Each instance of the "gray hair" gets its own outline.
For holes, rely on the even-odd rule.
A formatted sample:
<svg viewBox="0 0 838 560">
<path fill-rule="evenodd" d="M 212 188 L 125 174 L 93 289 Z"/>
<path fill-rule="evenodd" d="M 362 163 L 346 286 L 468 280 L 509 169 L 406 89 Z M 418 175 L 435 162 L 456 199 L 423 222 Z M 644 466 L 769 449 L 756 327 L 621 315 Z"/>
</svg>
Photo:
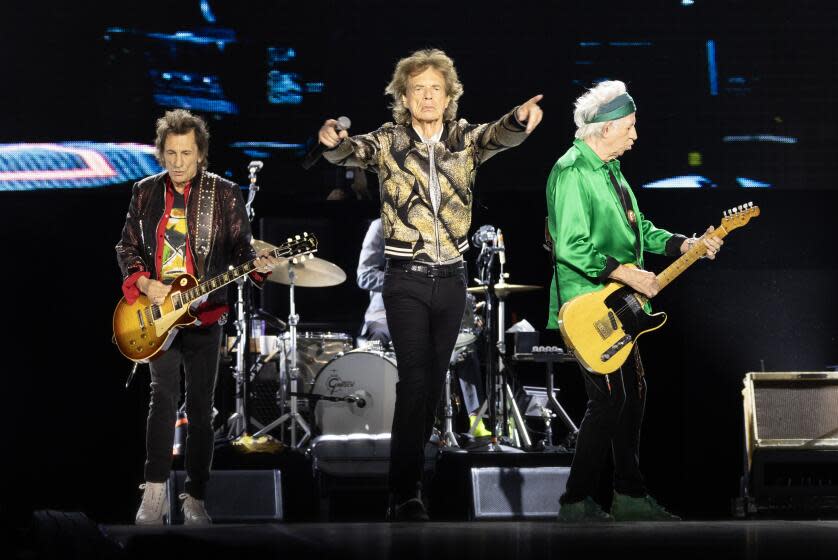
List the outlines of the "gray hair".
<svg viewBox="0 0 838 560">
<path fill-rule="evenodd" d="M 574 108 L 574 121 L 577 127 L 575 138 L 583 139 L 602 135 L 602 129 L 611 121 L 592 123 L 588 122 L 595 117 L 601 107 L 626 92 L 626 86 L 624 82 L 618 80 L 602 81 L 591 88 L 576 100 Z"/>
<path fill-rule="evenodd" d="M 408 108 L 402 103 L 402 96 L 406 95 L 409 78 L 423 72 L 428 68 L 433 68 L 441 74 L 445 81 L 446 93 L 450 100 L 448 107 L 444 111 L 443 119 L 447 121 L 455 119 L 458 107 L 458 101 L 463 93 L 463 87 L 459 79 L 452 59 L 439 49 L 426 49 L 416 51 L 409 56 L 400 60 L 397 64 L 391 81 L 385 89 L 385 94 L 391 95 L 393 99 L 391 106 L 394 121 L 398 124 L 407 124 L 412 120 Z"/>
<path fill-rule="evenodd" d="M 208 163 L 209 133 L 206 120 L 183 109 L 168 110 L 156 123 L 155 157 L 161 165 L 165 168 L 164 145 L 169 134 L 182 135 L 194 131 L 196 144 L 199 155 L 199 167 L 203 169 L 207 168 Z"/>
</svg>

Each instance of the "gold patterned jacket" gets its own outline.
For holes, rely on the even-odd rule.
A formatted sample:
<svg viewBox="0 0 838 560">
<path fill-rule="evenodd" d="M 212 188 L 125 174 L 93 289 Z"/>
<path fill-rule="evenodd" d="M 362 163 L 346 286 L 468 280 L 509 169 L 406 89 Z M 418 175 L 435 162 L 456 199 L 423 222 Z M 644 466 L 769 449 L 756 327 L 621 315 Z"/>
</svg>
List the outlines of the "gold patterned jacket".
<svg viewBox="0 0 838 560">
<path fill-rule="evenodd" d="M 324 152 L 324 157 L 331 163 L 368 169 L 378 174 L 381 194 L 381 214 L 386 256 L 397 259 L 409 259 L 432 263 L 446 263 L 458 260 L 468 247 L 468 234 L 471 223 L 472 190 L 478 166 L 500 151 L 521 144 L 525 138 L 525 126 L 518 122 L 514 109 L 495 122 L 486 124 L 471 124 L 463 120 L 445 122 L 440 141 L 432 144 L 425 144 L 411 125 L 386 124 L 374 132 L 348 137 L 334 148 Z M 433 152 L 441 194 L 438 212 L 434 212 L 430 191 L 430 148 Z"/>
</svg>

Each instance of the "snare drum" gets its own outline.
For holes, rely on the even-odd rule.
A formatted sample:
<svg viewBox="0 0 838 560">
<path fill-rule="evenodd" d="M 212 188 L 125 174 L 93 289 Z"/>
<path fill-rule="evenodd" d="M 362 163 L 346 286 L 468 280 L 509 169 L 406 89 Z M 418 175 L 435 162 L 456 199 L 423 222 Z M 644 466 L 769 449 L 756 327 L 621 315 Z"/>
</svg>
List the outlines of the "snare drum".
<svg viewBox="0 0 838 560">
<path fill-rule="evenodd" d="M 362 350 L 353 350 L 330 361 L 319 373 L 314 383 L 312 394 L 333 397 L 354 397 L 359 400 L 352 402 L 334 402 L 318 399 L 314 408 L 314 423 L 322 434 L 381 433 L 390 433 L 392 425 L 398 376 L 395 358 L 392 354 Z"/>
</svg>

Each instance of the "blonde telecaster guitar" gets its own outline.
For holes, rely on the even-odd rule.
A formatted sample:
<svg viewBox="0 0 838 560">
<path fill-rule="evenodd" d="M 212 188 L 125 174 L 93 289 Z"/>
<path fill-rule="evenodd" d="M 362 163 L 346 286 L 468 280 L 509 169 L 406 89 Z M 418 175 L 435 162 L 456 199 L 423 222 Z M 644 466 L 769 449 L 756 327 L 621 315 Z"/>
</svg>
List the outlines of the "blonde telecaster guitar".
<svg viewBox="0 0 838 560">
<path fill-rule="evenodd" d="M 658 329 L 664 324 L 667 318 L 665 313 L 648 314 L 643 308 L 647 298 L 621 283 L 611 282 L 600 290 L 573 298 L 562 306 L 559 312 L 559 327 L 565 343 L 583 367 L 593 373 L 608 374 L 617 370 L 627 359 L 638 337 L 644 333 Z M 760 213 L 759 208 L 749 203 L 725 212 L 721 223 L 711 235 L 723 239 L 730 231 L 743 226 Z M 702 242 L 696 244 L 656 277 L 661 290 L 706 253 L 706 247 Z"/>
<path fill-rule="evenodd" d="M 148 362 L 167 347 L 170 340 L 176 333 L 178 328 L 195 322 L 196 318 L 190 311 L 190 306 L 199 302 L 208 294 L 255 270 L 255 261 L 250 261 L 199 284 L 191 274 L 182 274 L 176 278 L 163 304 L 154 306 L 143 293 L 130 305 L 123 297 L 118 303 L 113 316 L 114 341 L 123 355 L 133 361 L 141 363 Z M 305 233 L 288 239 L 286 243 L 271 251 L 269 255 L 278 258 L 304 259 L 316 252 L 318 243 L 315 236 Z"/>
</svg>

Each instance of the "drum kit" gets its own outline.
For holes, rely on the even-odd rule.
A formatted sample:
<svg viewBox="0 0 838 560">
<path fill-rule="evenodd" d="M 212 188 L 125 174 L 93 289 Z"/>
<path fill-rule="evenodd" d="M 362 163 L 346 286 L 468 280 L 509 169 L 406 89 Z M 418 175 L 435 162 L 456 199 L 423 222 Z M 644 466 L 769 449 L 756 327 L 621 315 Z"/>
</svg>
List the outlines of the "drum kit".
<svg viewBox="0 0 838 560">
<path fill-rule="evenodd" d="M 393 417 L 398 369 L 394 351 L 377 341 L 369 341 L 356 348 L 352 337 L 348 333 L 295 330 L 300 319 L 295 310 L 294 291 L 296 287 L 314 288 L 335 286 L 345 281 L 346 275 L 339 267 L 321 258 L 315 258 L 300 264 L 282 263 L 266 279 L 289 287 L 289 316 L 286 323 L 261 310 L 245 314 L 244 328 L 250 325 L 248 358 L 253 365 L 246 376 L 240 375 L 234 362 L 233 374 L 238 386 L 256 380 L 261 367 L 271 362 L 275 362 L 275 401 L 281 414 L 267 423 L 250 415 L 247 425 L 242 421 L 248 408 L 245 395 L 253 395 L 246 388 L 236 391 L 236 413 L 230 417 L 228 436 L 232 439 L 247 433 L 246 425 L 256 427 L 253 439 L 266 435 L 274 435 L 293 447 L 302 447 L 316 434 L 386 433 L 390 431 Z M 452 366 L 469 352 L 481 334 L 481 304 L 477 303 L 474 294 L 468 293 L 465 310 L 452 359 Z M 228 355 L 235 354 L 240 337 L 229 336 L 224 351 Z M 274 248 L 270 243 L 255 239 L 252 243 L 257 251 Z M 264 335 L 265 323 L 272 324 L 279 333 L 274 335 Z"/>
<path fill-rule="evenodd" d="M 231 371 L 236 382 L 235 411 L 227 421 L 227 438 L 233 440 L 248 437 L 249 426 L 257 428 L 251 439 L 274 434 L 286 445 L 302 449 L 315 434 L 385 433 L 390 431 L 393 417 L 398 369 L 395 354 L 376 341 L 355 348 L 351 334 L 336 332 L 297 331 L 299 320 L 295 302 L 295 288 L 321 288 L 339 285 L 346 280 L 346 274 L 339 266 L 317 257 L 297 262 L 288 259 L 273 269 L 266 280 L 289 287 L 289 315 L 286 323 L 265 311 L 245 309 L 244 278 L 239 282 L 236 305 L 235 336 L 229 337 L 222 351 L 235 356 Z M 453 404 L 456 400 L 451 391 L 451 370 L 482 341 L 485 345 L 486 400 L 479 409 L 478 418 L 488 412 L 491 437 L 488 450 L 499 450 L 498 441 L 510 442 L 529 449 L 531 445 L 523 420 L 504 376 L 505 300 L 511 295 L 540 289 L 540 286 L 507 283 L 508 275 L 504 273 L 505 253 L 502 233 L 491 226 L 481 226 L 471 239 L 479 249 L 477 286 L 467 289 L 465 310 L 445 384 L 444 425 L 439 435 L 443 444 L 457 447 L 453 426 Z M 275 419 L 257 419 L 248 414 L 249 384 L 257 378 L 261 369 L 272 361 L 275 365 Z M 256 167 L 250 166 L 251 190 L 246 206 L 251 220 L 253 216 L 251 206 L 256 190 L 255 174 L 261 166 Z M 254 239 L 251 244 L 257 253 L 276 248 L 270 242 Z M 513 415 L 516 434 L 509 434 L 507 417 Z M 265 335 L 265 324 L 272 326 L 279 334 Z M 501 269 L 494 273 L 496 259 Z"/>
</svg>

